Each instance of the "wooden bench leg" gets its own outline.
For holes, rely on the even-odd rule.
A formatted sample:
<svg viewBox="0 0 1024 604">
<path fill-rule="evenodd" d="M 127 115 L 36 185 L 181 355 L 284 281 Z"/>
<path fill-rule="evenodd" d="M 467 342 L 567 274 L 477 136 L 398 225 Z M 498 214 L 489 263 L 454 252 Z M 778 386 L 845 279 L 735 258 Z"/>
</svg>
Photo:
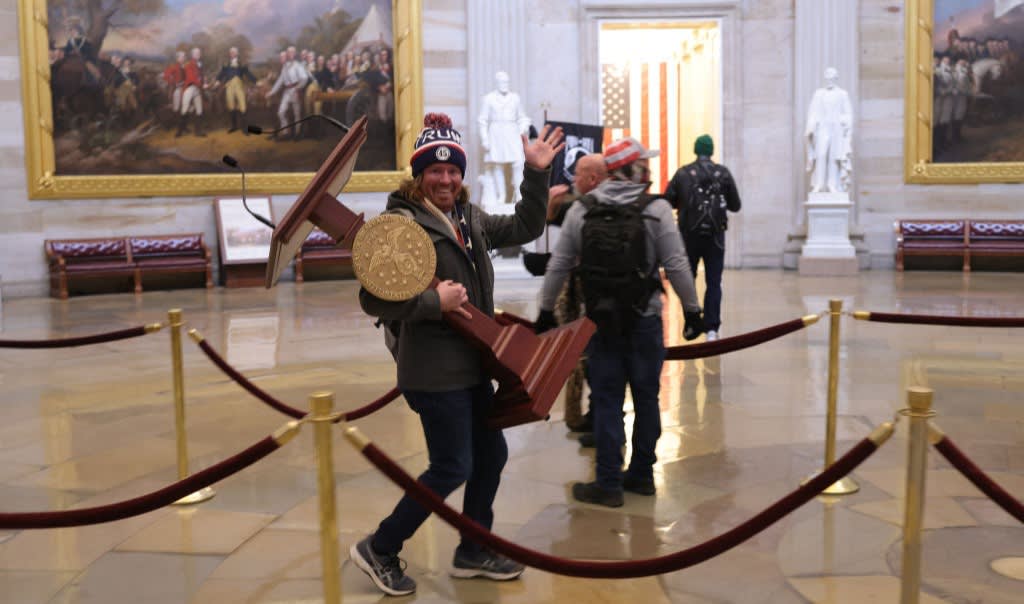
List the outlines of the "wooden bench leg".
<svg viewBox="0 0 1024 604">
<path fill-rule="evenodd" d="M 212 269 L 210 264 L 208 263 L 205 269 L 205 287 L 210 290 L 213 286 L 212 275 Z"/>
<path fill-rule="evenodd" d="M 302 260 L 296 257 L 295 266 L 295 280 L 297 284 L 301 284 L 304 282 L 303 265 Z"/>
<path fill-rule="evenodd" d="M 904 253 L 902 248 L 897 248 L 896 257 L 896 267 L 897 271 L 904 271 Z"/>
<path fill-rule="evenodd" d="M 142 287 L 141 270 L 137 268 L 133 270 L 134 289 L 134 293 L 138 294 L 142 293 Z"/>
<path fill-rule="evenodd" d="M 971 272 L 971 262 L 970 264 L 971 257 L 970 250 L 966 249 L 964 253 L 963 264 L 963 272 Z"/>
</svg>

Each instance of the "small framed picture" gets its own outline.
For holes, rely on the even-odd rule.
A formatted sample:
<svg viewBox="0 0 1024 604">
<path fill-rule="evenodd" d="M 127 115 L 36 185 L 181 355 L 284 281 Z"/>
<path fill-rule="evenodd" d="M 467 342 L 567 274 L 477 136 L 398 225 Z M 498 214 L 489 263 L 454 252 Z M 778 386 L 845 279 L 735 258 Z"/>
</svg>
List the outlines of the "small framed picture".
<svg viewBox="0 0 1024 604">
<path fill-rule="evenodd" d="M 265 264 L 269 258 L 272 229 L 252 216 L 245 208 L 241 198 L 219 198 L 214 201 L 218 232 L 220 256 L 222 265 L 241 264 Z M 268 195 L 264 197 L 246 197 L 246 203 L 253 212 L 273 222 L 271 199 Z"/>
</svg>

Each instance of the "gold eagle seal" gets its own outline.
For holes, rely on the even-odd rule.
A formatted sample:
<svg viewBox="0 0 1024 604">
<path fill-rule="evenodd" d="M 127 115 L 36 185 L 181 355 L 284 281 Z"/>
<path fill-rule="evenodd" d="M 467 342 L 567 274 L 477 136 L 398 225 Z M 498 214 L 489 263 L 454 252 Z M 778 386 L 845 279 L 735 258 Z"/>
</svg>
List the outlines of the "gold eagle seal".
<svg viewBox="0 0 1024 604">
<path fill-rule="evenodd" d="M 353 266 L 355 274 L 362 286 L 376 297 L 391 301 L 400 301 L 410 299 L 425 290 L 434 277 L 436 266 L 436 252 L 428 234 L 410 218 L 396 214 L 381 214 L 366 223 L 357 233 L 352 248 Z"/>
</svg>

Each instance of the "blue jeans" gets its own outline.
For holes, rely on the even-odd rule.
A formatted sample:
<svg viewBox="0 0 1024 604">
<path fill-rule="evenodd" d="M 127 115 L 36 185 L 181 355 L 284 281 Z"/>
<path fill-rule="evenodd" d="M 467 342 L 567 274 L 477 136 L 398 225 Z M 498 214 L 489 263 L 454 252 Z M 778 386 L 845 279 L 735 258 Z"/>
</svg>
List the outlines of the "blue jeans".
<svg viewBox="0 0 1024 604">
<path fill-rule="evenodd" d="M 722 292 L 721 283 L 724 264 L 724 232 L 712 237 L 701 237 L 693 236 L 684 239 L 684 245 L 689 260 L 692 276 L 696 278 L 699 260 L 703 260 L 704 264 L 706 288 L 703 305 L 704 326 L 706 330 L 718 331 L 721 324 L 721 310 Z"/>
<path fill-rule="evenodd" d="M 501 472 L 507 460 L 508 450 L 502 431 L 488 428 L 485 423 L 493 403 L 493 389 L 488 381 L 481 385 L 469 389 L 441 392 L 402 391 L 407 403 L 420 417 L 428 450 L 429 468 L 419 477 L 419 481 L 444 499 L 465 482 L 466 486 L 463 504 L 463 513 L 489 530 L 494 522 L 492 506 L 499 485 Z M 406 495 L 399 502 L 391 514 L 380 523 L 371 543 L 373 549 L 382 554 L 393 554 L 400 551 L 404 542 L 413 535 L 429 515 L 429 511 Z M 458 550 L 471 555 L 481 552 L 481 547 L 464 536 Z"/>
<path fill-rule="evenodd" d="M 639 317 L 628 334 L 596 332 L 588 346 L 587 378 L 591 389 L 591 409 L 593 414 L 596 451 L 596 476 L 598 485 L 603 489 L 621 491 L 623 458 L 622 448 L 625 443 L 625 433 L 622 415 L 626 384 L 629 384 L 633 399 L 635 418 L 632 439 L 632 454 L 627 472 L 635 480 L 649 480 L 653 478 L 653 466 L 656 461 L 655 447 L 661 433 L 660 410 L 658 402 L 661 372 L 665 357 L 662 322 L 659 316 Z"/>
</svg>

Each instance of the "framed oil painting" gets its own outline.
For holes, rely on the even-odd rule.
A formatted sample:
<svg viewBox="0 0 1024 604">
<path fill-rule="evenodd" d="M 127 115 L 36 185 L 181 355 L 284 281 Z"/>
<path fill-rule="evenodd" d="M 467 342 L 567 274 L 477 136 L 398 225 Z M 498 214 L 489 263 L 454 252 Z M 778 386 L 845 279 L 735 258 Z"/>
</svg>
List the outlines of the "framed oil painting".
<svg viewBox="0 0 1024 604">
<path fill-rule="evenodd" d="M 932 183 L 1024 182 L 1024 17 L 1024 0 L 906 0 L 906 51 L 905 174 L 907 182 Z"/>
<path fill-rule="evenodd" d="M 422 113 L 420 18 L 420 0 L 298 0 L 273 4 L 259 0 L 18 0 L 28 184 L 30 198 L 95 198 L 238 194 L 239 176 L 220 162 L 225 153 L 235 157 L 247 174 L 250 193 L 299 193 L 344 134 L 330 122 L 350 123 L 366 114 L 371 135 L 361 150 L 349 191 L 390 190 L 403 178 Z M 305 118 L 303 123 L 274 132 L 283 125 Z M 249 126 L 258 126 L 265 134 L 250 134 Z"/>
</svg>

